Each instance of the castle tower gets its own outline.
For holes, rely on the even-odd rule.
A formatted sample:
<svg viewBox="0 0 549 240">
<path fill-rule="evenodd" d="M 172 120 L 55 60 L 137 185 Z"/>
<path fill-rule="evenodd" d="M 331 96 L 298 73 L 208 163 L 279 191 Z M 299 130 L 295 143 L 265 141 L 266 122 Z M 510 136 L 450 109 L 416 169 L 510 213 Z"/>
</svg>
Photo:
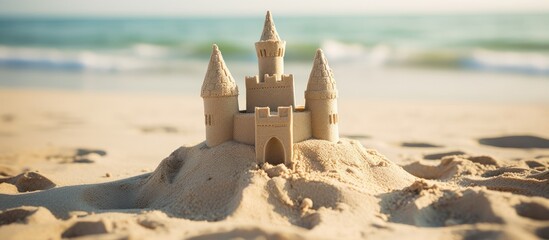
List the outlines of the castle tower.
<svg viewBox="0 0 549 240">
<path fill-rule="evenodd" d="M 263 83 L 265 74 L 272 75 L 274 74 L 281 75 L 284 73 L 284 64 L 283 60 L 285 49 L 286 42 L 281 40 L 276 30 L 270 11 L 268 11 L 266 17 L 264 25 L 263 32 L 261 36 L 260 41 L 255 43 L 255 46 L 258 59 L 259 71 L 259 80 Z"/>
<path fill-rule="evenodd" d="M 233 139 L 233 118 L 234 114 L 238 113 L 238 88 L 222 57 L 221 53 L 214 43 L 210 60 L 201 91 L 201 96 L 204 101 L 204 113 L 206 129 L 206 144 L 210 147 L 212 147 Z"/>
<path fill-rule="evenodd" d="M 258 60 L 259 72 L 259 76 L 245 77 L 246 91 L 246 112 L 253 113 L 256 107 L 268 107 L 274 111 L 281 106 L 292 106 L 295 110 L 294 91 L 294 80 L 292 74 L 284 75 L 284 64 L 283 59 L 285 51 L 285 41 L 281 40 L 277 32 L 270 12 L 267 12 L 264 27 L 260 41 L 255 43 Z"/>
<path fill-rule="evenodd" d="M 311 125 L 313 138 L 335 142 L 339 141 L 338 121 L 337 98 L 337 91 L 335 82 L 332 71 L 321 49 L 318 49 L 316 54 L 305 94 L 305 108 L 311 112 Z"/>
</svg>

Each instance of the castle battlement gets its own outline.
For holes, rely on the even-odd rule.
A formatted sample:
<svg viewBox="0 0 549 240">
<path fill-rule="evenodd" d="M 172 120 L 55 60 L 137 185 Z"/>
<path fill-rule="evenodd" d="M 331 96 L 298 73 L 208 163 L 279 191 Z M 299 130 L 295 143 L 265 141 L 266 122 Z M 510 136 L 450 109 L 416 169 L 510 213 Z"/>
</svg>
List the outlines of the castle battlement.
<svg viewBox="0 0 549 240">
<path fill-rule="evenodd" d="M 264 121 L 261 119 L 279 119 L 282 121 L 284 121 L 290 118 L 291 118 L 292 112 L 292 107 L 278 107 L 276 113 L 271 112 L 269 107 L 256 107 L 255 113 L 256 115 L 256 121 Z"/>
<path fill-rule="evenodd" d="M 285 74 L 281 75 L 277 74 L 266 74 L 264 75 L 264 79 L 262 82 L 259 77 L 260 76 L 248 76 L 245 78 L 246 88 L 250 90 L 253 90 L 253 88 L 260 88 L 274 86 L 284 86 L 288 87 L 293 86 L 294 79 L 293 74 Z"/>
<path fill-rule="evenodd" d="M 278 107 L 277 113 L 271 112 L 269 107 L 257 107 L 255 111 L 255 120 L 256 128 L 259 127 L 291 127 L 292 119 L 293 116 L 292 107 Z"/>
<path fill-rule="evenodd" d="M 295 106 L 294 101 L 294 79 L 292 74 L 285 75 L 281 74 L 265 74 L 263 82 L 258 76 L 250 77 L 246 77 L 246 108 L 247 112 L 254 112 L 256 107 L 269 107 L 272 109 L 276 109 L 280 106 Z"/>
</svg>

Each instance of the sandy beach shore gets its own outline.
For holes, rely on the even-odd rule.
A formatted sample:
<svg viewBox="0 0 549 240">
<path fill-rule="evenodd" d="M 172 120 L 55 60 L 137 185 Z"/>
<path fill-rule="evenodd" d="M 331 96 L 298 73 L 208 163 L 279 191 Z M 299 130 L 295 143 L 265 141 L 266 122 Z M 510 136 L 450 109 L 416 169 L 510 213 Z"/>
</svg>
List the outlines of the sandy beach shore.
<svg viewBox="0 0 549 240">
<path fill-rule="evenodd" d="M 96 239 L 148 239 L 152 238 L 173 239 L 189 238 L 200 239 L 241 237 L 247 239 L 261 237 L 268 239 L 371 238 L 392 239 L 404 237 L 410 239 L 496 238 L 523 239 L 549 238 L 549 106 L 545 104 L 514 104 L 363 100 L 356 98 L 340 100 L 340 131 L 343 141 L 331 147 L 311 140 L 297 146 L 302 163 L 293 169 L 277 166 L 256 167 L 250 146 L 234 143 L 223 144 L 221 148 L 203 149 L 202 101 L 199 96 L 50 90 L 0 89 L 0 100 L 0 235 L 2 239 L 55 239 L 81 236 Z M 315 156 L 306 153 L 313 147 L 323 148 L 326 153 Z"/>
</svg>

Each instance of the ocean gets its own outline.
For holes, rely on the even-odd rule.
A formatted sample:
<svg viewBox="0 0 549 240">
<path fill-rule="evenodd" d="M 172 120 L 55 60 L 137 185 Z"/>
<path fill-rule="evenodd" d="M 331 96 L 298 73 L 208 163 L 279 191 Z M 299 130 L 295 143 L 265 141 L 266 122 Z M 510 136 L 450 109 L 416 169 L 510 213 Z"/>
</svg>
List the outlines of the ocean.
<svg viewBox="0 0 549 240">
<path fill-rule="evenodd" d="M 549 101 L 547 79 L 549 74 L 549 14 L 471 14 L 461 15 L 373 16 L 309 16 L 305 17 L 273 16 L 281 38 L 286 41 L 286 72 L 296 74 L 296 84 L 305 85 L 316 48 L 322 47 L 339 81 L 348 81 L 340 87 L 358 96 L 365 95 L 356 89 L 370 88 L 369 96 L 385 96 L 386 92 L 394 92 L 388 97 L 402 97 L 410 94 L 409 89 L 430 88 L 430 92 L 418 91 L 413 97 L 438 96 L 442 93 L 462 91 L 468 93 L 454 96 L 459 99 L 467 97 L 483 98 L 491 91 L 502 91 L 500 83 L 506 84 L 507 96 L 494 95 L 493 99 L 498 100 L 517 94 L 529 100 Z M 217 43 L 234 77 L 240 85 L 245 76 L 257 74 L 254 43 L 259 40 L 264 20 L 262 16 L 253 17 L 179 18 L 39 18 L 0 18 L 0 87 L 45 87 L 79 89 L 125 89 L 196 92 L 200 87 L 213 43 Z M 456 89 L 433 89 L 433 85 L 454 86 L 451 82 L 443 85 L 435 71 L 447 71 L 465 73 L 458 76 L 444 75 L 441 78 L 461 83 Z M 534 78 L 535 83 L 508 84 L 510 78 Z M 415 69 L 419 72 L 431 71 L 425 75 L 429 80 L 399 69 Z M 478 81 L 485 81 L 483 91 L 478 91 Z M 371 81 L 365 86 L 365 77 Z M 515 92 L 523 87 L 521 93 Z"/>
<path fill-rule="evenodd" d="M 453 68 L 549 75 L 549 14 L 513 15 L 493 15 L 415 16 L 342 16 L 312 17 L 274 17 L 280 35 L 287 43 L 286 62 L 310 62 L 317 48 L 322 48 L 331 61 L 359 62 L 368 67 L 404 66 L 428 68 Z M 263 24 L 263 17 L 234 18 L 159 18 L 155 19 L 147 18 L 66 18 L 0 18 L 0 67 L 11 68 L 43 68 L 65 71 L 177 71 L 182 62 L 190 60 L 208 60 L 212 43 L 217 43 L 228 61 L 255 62 L 254 42 L 258 40 Z"/>
</svg>

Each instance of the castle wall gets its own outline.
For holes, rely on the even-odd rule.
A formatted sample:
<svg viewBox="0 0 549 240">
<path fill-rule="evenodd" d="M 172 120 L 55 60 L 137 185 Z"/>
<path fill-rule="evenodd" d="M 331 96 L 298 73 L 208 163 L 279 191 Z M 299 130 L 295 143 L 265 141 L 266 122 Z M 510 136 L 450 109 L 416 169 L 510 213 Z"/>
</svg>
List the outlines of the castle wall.
<svg viewBox="0 0 549 240">
<path fill-rule="evenodd" d="M 270 109 L 267 107 L 258 107 L 255 112 L 255 141 L 256 161 L 260 164 L 267 162 L 274 164 L 283 163 L 287 165 L 291 165 L 293 153 L 293 114 L 292 107 L 279 107 L 276 115 L 271 115 Z M 279 156 L 284 159 L 272 159 L 273 156 Z M 271 144 L 276 147 L 271 148 Z"/>
<path fill-rule="evenodd" d="M 251 77 L 246 77 L 246 111 L 250 113 L 254 112 L 256 107 L 268 107 L 271 109 L 276 109 L 280 106 L 290 106 L 295 107 L 294 92 L 294 82 L 293 75 L 276 75 L 266 76 L 262 83 L 257 76 Z"/>
<path fill-rule="evenodd" d="M 311 112 L 307 111 L 304 111 L 304 109 L 300 109 L 298 108 L 293 114 L 293 139 L 294 143 L 300 142 L 308 139 L 312 138 L 311 117 Z"/>
<path fill-rule="evenodd" d="M 233 135 L 234 141 L 250 145 L 255 145 L 255 115 L 252 113 L 237 113 L 234 117 L 234 128 Z M 294 111 L 293 114 L 293 142 L 295 143 L 303 141 L 312 138 L 311 121 L 311 116 L 309 111 Z"/>
<path fill-rule="evenodd" d="M 231 97 L 218 97 L 204 98 L 204 123 L 206 127 L 206 144 L 210 147 L 216 146 L 222 143 L 233 139 L 233 134 L 234 116 L 238 111 L 238 99 L 236 95 Z"/>
<path fill-rule="evenodd" d="M 234 115 L 234 127 L 233 132 L 234 136 L 234 140 L 238 142 L 250 145 L 255 145 L 255 115 L 252 113 L 239 113 Z"/>
</svg>

